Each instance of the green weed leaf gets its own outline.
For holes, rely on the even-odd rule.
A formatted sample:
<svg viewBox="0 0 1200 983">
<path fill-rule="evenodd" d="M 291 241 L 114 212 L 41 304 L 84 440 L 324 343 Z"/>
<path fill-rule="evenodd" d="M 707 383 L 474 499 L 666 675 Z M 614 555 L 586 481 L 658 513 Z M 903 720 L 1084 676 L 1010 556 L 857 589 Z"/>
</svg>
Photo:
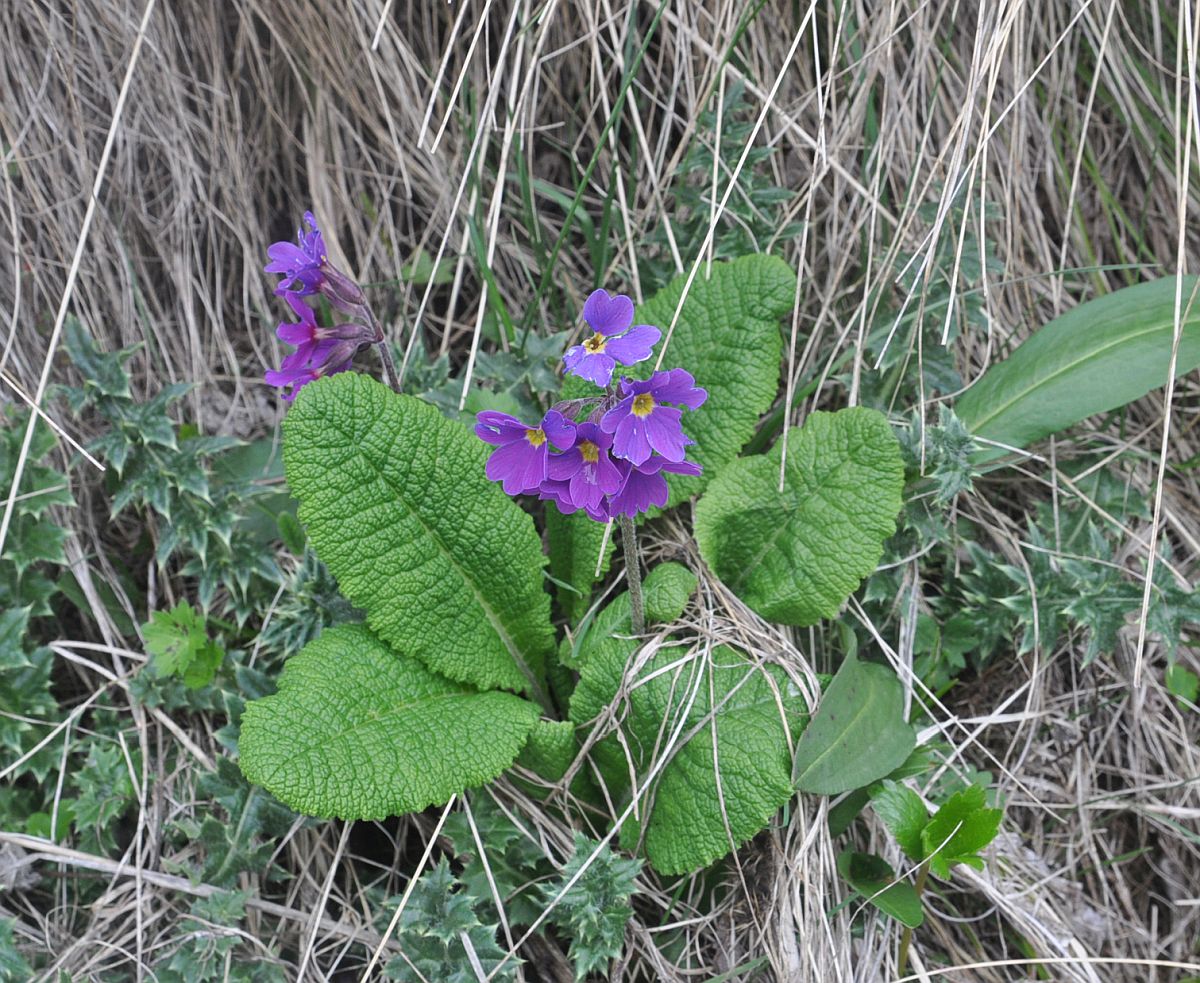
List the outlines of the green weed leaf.
<svg viewBox="0 0 1200 983">
<path fill-rule="evenodd" d="M 637 815 L 621 829 L 621 845 L 632 850 L 642 837 L 649 862 L 662 874 L 683 873 L 713 862 L 758 833 L 792 794 L 789 732 L 798 732 L 807 711 L 802 699 L 780 668 L 753 664 L 744 655 L 726 646 L 690 655 L 683 646 L 662 646 L 626 678 L 627 641 L 624 652 L 615 646 L 594 652 L 585 663 L 571 703 L 571 719 L 581 724 L 598 716 L 621 690 L 625 703 L 621 717 L 622 738 L 609 734 L 593 750 L 612 795 L 628 788 L 631 772 L 642 782 L 663 753 L 671 758 L 642 796 Z M 678 732 L 675 745 L 664 747 L 669 734 Z"/>
<path fill-rule="evenodd" d="M 141 627 L 147 651 L 152 658 L 155 671 L 160 676 L 178 676 L 189 689 L 197 689 L 211 682 L 225 655 L 224 650 L 207 637 L 205 616 L 200 612 L 195 611 L 187 601 L 182 601 L 169 612 L 158 611 L 152 612 L 150 621 Z"/>
<path fill-rule="evenodd" d="M 929 820 L 929 814 L 920 796 L 906 786 L 897 782 L 884 780 L 881 789 L 871 797 L 872 808 L 884 823 L 906 855 L 917 862 L 925 858 L 921 834 Z"/>
<path fill-rule="evenodd" d="M 837 863 L 839 874 L 866 900 L 885 914 L 912 928 L 919 927 L 923 921 L 923 913 L 920 898 L 912 884 L 895 880 L 895 871 L 881 858 L 874 855 L 846 851 L 838 856 Z"/>
<path fill-rule="evenodd" d="M 1043 326 L 1003 361 L 992 366 L 957 402 L 954 411 L 974 436 L 1020 449 L 1093 415 L 1120 407 L 1165 384 L 1173 338 L 1177 277 L 1166 277 L 1122 289 L 1079 305 Z M 1183 323 L 1176 370 L 1180 376 L 1200 365 L 1200 302 L 1193 297 L 1200 280 L 1190 275 L 1182 283 Z M 1004 455 L 1001 448 L 987 448 L 979 454 L 985 460 Z"/>
<path fill-rule="evenodd" d="M 542 544 L 529 515 L 483 474 L 489 449 L 462 425 L 445 419 L 435 408 L 415 398 L 398 395 L 363 375 L 347 373 L 306 386 L 285 419 L 284 460 L 289 486 L 301 502 L 299 513 L 315 550 L 353 603 L 366 610 L 369 624 L 386 641 L 447 677 L 483 688 L 540 690 L 544 660 L 553 643 L 548 596 L 542 588 Z"/>
<path fill-rule="evenodd" d="M 695 531 L 702 556 L 719 577 L 764 618 L 785 624 L 808 625 L 835 615 L 848 596 L 877 566 L 885 540 L 893 533 L 901 502 L 904 472 L 898 443 L 882 413 L 862 407 L 832 413 L 815 412 L 790 440 L 783 493 L 779 493 L 780 444 L 767 455 L 738 460 L 725 469 L 696 506 Z"/>
<path fill-rule="evenodd" d="M 796 787 L 801 791 L 830 795 L 863 787 L 890 773 L 905 761 L 915 744 L 915 733 L 904 717 L 902 688 L 896 676 L 886 667 L 848 657 L 829 686 L 811 722 L 798 742 L 795 760 Z"/>
<path fill-rule="evenodd" d="M 420 810 L 447 801 L 451 795 L 493 779 L 514 761 L 539 715 L 536 705 L 501 691 L 481 693 L 430 672 L 417 660 L 397 654 L 362 626 L 348 625 L 329 629 L 286 663 L 276 695 L 248 703 L 241 721 L 241 768 L 250 781 L 261 785 L 297 811 L 315 816 L 351 819 L 381 818 Z"/>
<path fill-rule="evenodd" d="M 922 833 L 923 849 L 929 861 L 931 872 L 943 879 L 950 878 L 950 867 L 959 862 L 981 870 L 984 862 L 977 854 L 996 837 L 1003 810 L 986 807 L 985 788 L 973 784 L 950 797 L 931 818 Z"/>
</svg>

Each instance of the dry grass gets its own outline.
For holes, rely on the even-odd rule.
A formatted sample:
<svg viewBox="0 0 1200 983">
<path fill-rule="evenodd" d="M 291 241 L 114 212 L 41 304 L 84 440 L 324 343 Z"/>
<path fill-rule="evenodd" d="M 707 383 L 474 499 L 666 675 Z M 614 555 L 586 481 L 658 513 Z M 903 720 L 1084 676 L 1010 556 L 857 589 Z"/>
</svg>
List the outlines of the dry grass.
<svg viewBox="0 0 1200 983">
<path fill-rule="evenodd" d="M 857 376 L 870 298 L 896 275 L 895 250 L 924 254 L 976 227 L 997 243 L 1005 274 L 987 285 L 992 335 L 955 342 L 968 380 L 1042 321 L 1097 291 L 1200 261 L 1196 126 L 1185 99 L 1195 86 L 1195 10 L 1103 0 L 768 3 L 738 44 L 739 60 L 719 69 L 745 8 L 728 0 L 668 3 L 619 116 L 619 131 L 603 132 L 656 5 L 507 2 L 279 5 L 246 0 L 158 3 L 145 22 L 141 0 L 27 1 L 6 8 L 0 36 L 0 356 L 6 400 L 65 376 L 53 350 L 55 315 L 69 291 L 69 308 L 108 349 L 144 341 L 135 379 L 143 394 L 168 381 L 198 381 L 186 410 L 210 432 L 260 436 L 278 426 L 280 406 L 258 377 L 278 356 L 270 329 L 278 312 L 260 267 L 267 243 L 288 234 L 308 203 L 339 242 L 350 269 L 377 283 L 393 342 L 466 356 L 478 341 L 486 290 L 465 221 L 475 220 L 495 287 L 508 311 L 557 325 L 592 279 L 586 249 L 569 234 L 547 293 L 535 298 L 542 252 L 561 233 L 564 210 L 544 192 L 523 202 L 516 166 L 571 195 L 580 171 L 600 148 L 582 208 L 596 216 L 611 190 L 616 211 L 607 284 L 637 269 L 631 257 L 661 221 L 672 177 L 709 92 L 744 77 L 780 182 L 793 189 L 805 232 L 782 248 L 802 277 L 791 374 L 803 380 L 851 350 Z M 995 962 L 944 977 L 992 981 L 1037 978 L 1031 965 L 1000 965 L 1001 960 L 1056 959 L 1043 978 L 1086 981 L 1181 978 L 1153 961 L 1195 962 L 1200 920 L 1198 715 L 1181 709 L 1160 686 L 1163 653 L 1131 631 L 1114 657 L 1082 671 L 1070 644 L 1013 657 L 949 706 L 926 704 L 960 762 L 993 771 L 1009 804 L 1006 831 L 984 873 L 961 872 L 915 940 L 910 971 Z M 725 904 L 686 925 L 688 969 L 666 963 L 653 942 L 671 898 L 648 877 L 621 979 L 707 979 L 765 955 L 755 979 L 894 980 L 897 936 L 872 922 L 855 938 L 834 866 L 822 801 L 803 798 L 785 823 L 742 852 Z M 16 892 L 0 896 L 0 911 L 77 979 L 99 979 L 149 961 L 198 887 L 168 876 L 157 829 L 192 802 L 193 769 L 163 772 L 171 722 L 149 715 L 137 720 L 147 762 L 136 842 L 121 866 L 100 866 L 111 887 L 89 911 L 35 910 Z M 257 945 L 286 944 L 309 979 L 352 979 L 379 940 L 367 927 L 362 869 L 399 892 L 405 871 L 378 869 L 378 857 L 354 857 L 338 827 L 296 828 L 278 859 L 297 875 L 284 902 L 252 904 Z M 1136 404 L 1120 444 L 1135 454 L 1134 489 L 1152 499 L 1163 481 L 1157 457 L 1169 421 L 1171 461 L 1197 455 L 1195 379 Z M 1071 446 L 1061 442 L 1014 484 L 982 483 L 967 505 L 1011 561 L 1021 562 L 1022 512 L 1050 494 L 1071 496 L 1054 463 Z M 763 624 L 711 582 L 691 615 L 698 639 L 729 638 L 803 675 L 809 641 Z M 1163 485 L 1161 535 L 1173 538 L 1181 577 L 1194 577 L 1200 526 L 1196 481 L 1173 474 Z M 96 485 L 83 475 L 70 547 L 82 580 L 107 577 Z M 116 650 L 116 628 L 101 624 L 102 650 L 63 664 L 83 691 L 119 686 L 138 656 Z M 569 849 L 569 829 L 503 782 L 497 794 L 558 857 Z M 429 293 L 400 279 L 400 267 L 420 247 L 454 259 L 454 282 Z M 109 132 L 113 142 L 75 281 L 67 280 Z M 917 217 L 921 202 L 948 202 L 961 188 L 970 204 L 961 224 Z M 1131 527 L 1122 563 L 1142 577 L 1154 528 Z M 220 754 L 209 726 L 190 721 L 196 759 Z M 911 679 L 911 631 L 888 641 L 901 676 Z M 102 862 L 61 849 L 46 855 L 65 873 Z M 120 121 L 112 126 L 122 82 L 137 38 L 143 38 Z M 848 393 L 828 379 L 805 405 L 844 404 Z M 683 532 L 668 528 L 658 548 L 687 550 Z M 429 837 L 436 814 L 399 829 Z M 668 917 L 687 922 L 690 893 Z"/>
</svg>

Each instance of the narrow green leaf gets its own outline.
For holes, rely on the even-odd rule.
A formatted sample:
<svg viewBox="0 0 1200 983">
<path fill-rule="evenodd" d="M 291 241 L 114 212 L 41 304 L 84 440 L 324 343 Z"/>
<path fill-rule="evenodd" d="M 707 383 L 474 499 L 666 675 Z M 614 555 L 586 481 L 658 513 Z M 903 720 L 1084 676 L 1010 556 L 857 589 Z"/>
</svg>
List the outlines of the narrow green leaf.
<svg viewBox="0 0 1200 983">
<path fill-rule="evenodd" d="M 1194 296 L 1200 279 L 1188 275 L 1181 284 L 1172 276 L 1115 291 L 1080 305 L 1049 322 L 1019 346 L 1011 356 L 989 368 L 956 402 L 955 413 L 975 436 L 1016 448 L 1024 447 L 1095 414 L 1118 408 L 1165 384 L 1173 340 L 1177 286 L 1182 290 L 1183 327 L 1176 368 L 1178 376 L 1200 367 L 1200 302 Z M 990 447 L 979 455 L 984 460 L 1002 456 L 1004 450 Z"/>
<path fill-rule="evenodd" d="M 915 745 L 915 733 L 904 717 L 902 688 L 894 674 L 886 667 L 847 658 L 834 678 L 797 746 L 795 762 L 796 787 L 801 791 L 831 795 L 862 787 L 888 774 L 903 763 Z"/>
<path fill-rule="evenodd" d="M 925 857 L 921 834 L 929 819 L 929 814 L 922 800 L 914 791 L 900 783 L 884 780 L 881 789 L 871 797 L 872 808 L 888 828 L 905 854 L 915 861 L 922 861 Z"/>
<path fill-rule="evenodd" d="M 315 549 L 352 603 L 366 610 L 369 624 L 386 641 L 448 677 L 477 686 L 541 691 L 544 661 L 553 644 L 548 594 L 543 590 L 541 541 L 528 514 L 483 474 L 489 449 L 461 424 L 444 418 L 435 408 L 412 397 L 398 395 L 366 376 L 348 372 L 305 386 L 284 422 L 284 462 L 289 485 L 301 502 L 299 513 Z"/>
<path fill-rule="evenodd" d="M 790 440 L 783 493 L 779 492 L 780 444 L 769 455 L 736 460 L 714 481 L 696 507 L 695 532 L 702 556 L 719 577 L 765 619 L 787 624 L 808 625 L 835 615 L 845 600 L 875 568 L 900 510 L 904 473 L 899 446 L 884 416 L 873 409 L 853 408 L 833 413 L 815 412 Z"/>
<path fill-rule="evenodd" d="M 513 762 L 539 717 L 537 706 L 514 695 L 496 691 L 481 693 L 430 672 L 417 660 L 397 654 L 361 625 L 348 625 L 329 629 L 285 664 L 277 694 L 248 703 L 241 721 L 240 767 L 251 782 L 261 785 L 293 809 L 313 816 L 349 819 L 378 819 L 420 810 L 447 801 L 451 795 L 492 780 Z"/>
<path fill-rule="evenodd" d="M 920 897 L 913 886 L 903 881 L 896 881 L 894 871 L 883 859 L 874 855 L 845 851 L 837 857 L 838 873 L 866 900 L 885 914 L 912 928 L 919 927 L 924 920 Z"/>
</svg>

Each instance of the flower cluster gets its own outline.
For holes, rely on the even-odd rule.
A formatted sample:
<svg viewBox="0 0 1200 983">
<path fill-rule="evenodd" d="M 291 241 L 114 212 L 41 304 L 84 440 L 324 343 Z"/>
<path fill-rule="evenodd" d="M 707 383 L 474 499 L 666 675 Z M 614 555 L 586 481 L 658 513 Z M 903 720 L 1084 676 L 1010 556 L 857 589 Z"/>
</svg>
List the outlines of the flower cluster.
<svg viewBox="0 0 1200 983">
<path fill-rule="evenodd" d="M 550 409 L 535 427 L 508 414 L 494 411 L 478 413 L 475 433 L 494 448 L 484 470 L 490 480 L 500 481 L 506 494 L 536 493 L 542 500 L 553 501 L 565 515 L 581 510 L 596 521 L 607 521 L 619 515 L 633 516 L 654 506 L 664 506 L 668 497 L 665 473 L 699 475 L 701 467 L 685 458 L 686 447 L 694 442 L 682 432 L 682 406 L 695 411 L 708 397 L 684 368 L 656 372 L 643 381 L 622 377 L 617 387 L 609 387 L 616 364 L 632 365 L 647 359 L 662 333 L 653 325 L 632 325 L 634 307 L 630 298 L 597 290 L 587 298 L 582 316 L 595 334 L 582 344 L 569 348 L 564 357 L 566 371 L 607 388 L 603 397 L 561 403 Z M 586 405 L 594 406 L 584 421 L 574 421 Z"/>
<path fill-rule="evenodd" d="M 380 341 L 380 336 L 361 290 L 355 282 L 329 262 L 324 239 L 311 212 L 305 212 L 306 229 L 298 230 L 296 243 L 284 241 L 273 243 L 267 251 L 271 261 L 265 267 L 266 272 L 281 274 L 282 278 L 275 292 L 286 300 L 299 320 L 295 322 L 281 322 L 275 331 L 278 339 L 297 348 L 284 358 L 279 369 L 265 373 L 267 384 L 291 389 L 282 396 L 289 403 L 304 385 L 318 378 L 350 369 L 354 356 L 364 347 Z M 317 295 L 325 297 L 334 310 L 347 316 L 346 322 L 327 327 L 318 325 L 315 311 L 305 299 Z"/>
</svg>

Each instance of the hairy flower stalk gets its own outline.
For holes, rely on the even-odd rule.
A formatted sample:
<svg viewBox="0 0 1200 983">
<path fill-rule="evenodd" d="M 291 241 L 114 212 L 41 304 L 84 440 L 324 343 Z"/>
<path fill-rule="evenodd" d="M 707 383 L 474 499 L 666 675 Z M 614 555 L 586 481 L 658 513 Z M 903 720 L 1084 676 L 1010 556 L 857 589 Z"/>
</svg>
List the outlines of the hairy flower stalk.
<svg viewBox="0 0 1200 983">
<path fill-rule="evenodd" d="M 636 542 L 636 532 L 633 520 L 630 516 L 623 514 L 617 519 L 621 531 L 623 550 L 626 567 L 626 579 L 629 591 L 631 612 L 631 626 L 634 635 L 642 635 L 645 630 L 645 616 L 639 553 Z"/>
<path fill-rule="evenodd" d="M 296 243 L 285 241 L 273 243 L 268 249 L 269 262 L 264 271 L 282 275 L 275 294 L 284 298 L 299 318 L 299 322 L 281 322 L 275 332 L 281 341 L 296 346 L 296 350 L 284 358 L 279 368 L 266 373 L 265 380 L 268 384 L 291 390 L 283 393 L 283 400 L 290 402 L 303 386 L 319 378 L 351 369 L 355 354 L 373 344 L 377 347 L 391 389 L 400 392 L 394 364 L 382 327 L 358 284 L 329 261 L 324 238 L 311 212 L 305 212 L 306 229 L 298 230 Z M 324 297 L 332 310 L 347 317 L 346 321 L 327 328 L 318 324 L 316 312 L 306 298 L 318 295 Z"/>
</svg>

